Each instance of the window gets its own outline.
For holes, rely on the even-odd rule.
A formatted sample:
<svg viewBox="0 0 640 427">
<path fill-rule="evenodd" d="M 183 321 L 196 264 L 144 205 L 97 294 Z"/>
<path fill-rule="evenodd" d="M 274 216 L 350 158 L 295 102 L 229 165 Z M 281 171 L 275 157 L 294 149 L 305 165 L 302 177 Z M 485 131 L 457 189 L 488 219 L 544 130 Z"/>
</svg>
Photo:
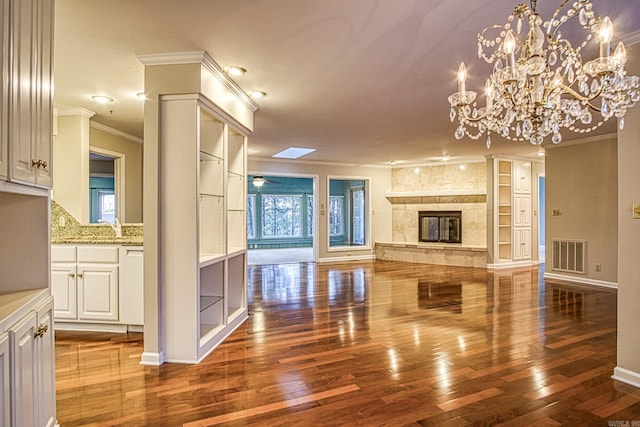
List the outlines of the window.
<svg viewBox="0 0 640 427">
<path fill-rule="evenodd" d="M 298 195 L 262 195 L 262 238 L 287 237 L 302 237 L 302 196 Z"/>
<path fill-rule="evenodd" d="M 368 223 L 368 181 L 363 179 L 329 179 L 329 198 L 328 202 L 329 210 L 329 247 L 365 247 L 368 243 L 367 231 Z"/>
<path fill-rule="evenodd" d="M 344 235 L 344 220 L 344 196 L 330 196 L 329 210 L 330 232 L 330 236 L 339 236 Z"/>
<path fill-rule="evenodd" d="M 314 214 L 313 210 L 314 206 L 314 196 L 310 195 L 308 196 L 307 197 L 307 235 L 311 237 L 312 235 L 313 237 L 314 227 Z"/>
<path fill-rule="evenodd" d="M 256 198 L 255 194 L 247 196 L 247 239 L 254 239 L 256 235 L 255 220 L 255 202 Z"/>
</svg>

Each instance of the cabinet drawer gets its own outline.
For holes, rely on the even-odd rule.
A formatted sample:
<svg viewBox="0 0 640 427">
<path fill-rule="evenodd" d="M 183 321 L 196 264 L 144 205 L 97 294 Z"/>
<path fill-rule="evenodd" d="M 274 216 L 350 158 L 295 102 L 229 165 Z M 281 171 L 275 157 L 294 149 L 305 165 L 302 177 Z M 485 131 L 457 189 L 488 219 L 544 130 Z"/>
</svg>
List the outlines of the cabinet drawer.
<svg viewBox="0 0 640 427">
<path fill-rule="evenodd" d="M 91 263 L 118 263 L 118 247 L 103 246 L 78 246 L 78 262 Z"/>
<path fill-rule="evenodd" d="M 51 245 L 51 262 L 77 262 L 76 246 L 71 246 L 61 245 L 59 246 L 55 245 Z"/>
</svg>

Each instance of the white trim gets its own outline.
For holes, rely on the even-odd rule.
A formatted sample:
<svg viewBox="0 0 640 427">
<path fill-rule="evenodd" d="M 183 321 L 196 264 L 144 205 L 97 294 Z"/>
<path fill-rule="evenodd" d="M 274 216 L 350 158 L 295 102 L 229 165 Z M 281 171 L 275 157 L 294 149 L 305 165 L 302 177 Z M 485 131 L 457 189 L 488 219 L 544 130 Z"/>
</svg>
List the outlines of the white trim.
<svg viewBox="0 0 640 427">
<path fill-rule="evenodd" d="M 126 222 L 125 212 L 126 190 L 126 154 L 90 145 L 89 151 L 99 154 L 109 156 L 114 158 L 114 190 L 116 197 L 116 210 L 117 208 L 116 216 L 122 224 Z"/>
<path fill-rule="evenodd" d="M 140 364 L 147 366 L 158 366 L 162 365 L 165 361 L 164 355 L 162 352 L 158 353 L 152 352 L 143 352 L 141 356 Z"/>
<path fill-rule="evenodd" d="M 456 196 L 479 195 L 487 195 L 486 189 L 452 189 L 450 190 L 422 191 L 394 192 L 385 192 L 384 195 L 387 198 L 397 198 L 420 197 L 443 196 Z"/>
<path fill-rule="evenodd" d="M 545 280 L 546 279 L 558 280 L 590 285 L 614 289 L 618 289 L 618 284 L 614 282 L 604 281 L 574 276 L 570 276 L 552 273 L 545 272 L 543 276 Z"/>
<path fill-rule="evenodd" d="M 268 163 L 278 163 L 295 164 L 297 165 L 302 164 L 324 166 L 356 167 L 361 168 L 393 169 L 391 165 L 368 164 L 348 163 L 336 162 L 295 159 L 284 159 L 252 155 L 249 151 L 248 156 L 251 161 L 256 161 Z"/>
<path fill-rule="evenodd" d="M 158 54 L 153 54 L 139 55 L 138 58 L 145 66 L 187 64 L 200 64 L 219 80 L 249 108 L 253 112 L 257 111 L 259 106 L 240 86 L 225 73 L 222 67 L 205 51 L 192 51 L 188 52 L 181 52 Z"/>
<path fill-rule="evenodd" d="M 106 133 L 126 139 L 139 144 L 143 144 L 143 139 L 126 133 L 97 122 L 91 121 L 90 124 L 90 128 L 93 128 L 102 131 Z"/>
<path fill-rule="evenodd" d="M 539 261 L 527 260 L 525 261 L 516 261 L 504 262 L 493 264 L 487 264 L 486 267 L 488 269 L 504 269 L 522 267 L 532 267 L 538 265 Z"/>
<path fill-rule="evenodd" d="M 325 258 L 321 258 L 317 261 L 320 263 L 347 262 L 352 261 L 364 261 L 375 260 L 375 254 L 371 254 L 367 255 L 353 256 L 333 257 Z"/>
<path fill-rule="evenodd" d="M 635 372 L 618 366 L 617 365 L 614 369 L 613 375 L 610 377 L 613 379 L 633 386 L 639 388 L 640 388 L 640 373 Z"/>
<path fill-rule="evenodd" d="M 101 324 L 95 323 L 73 322 L 55 321 L 54 329 L 62 331 L 72 331 L 95 332 L 124 333 L 128 333 L 128 326 L 125 324 Z"/>
<path fill-rule="evenodd" d="M 89 118 L 93 117 L 96 113 L 90 110 L 83 108 L 72 108 L 68 109 L 59 109 L 57 113 L 57 117 L 64 116 L 80 116 L 84 117 Z"/>
</svg>

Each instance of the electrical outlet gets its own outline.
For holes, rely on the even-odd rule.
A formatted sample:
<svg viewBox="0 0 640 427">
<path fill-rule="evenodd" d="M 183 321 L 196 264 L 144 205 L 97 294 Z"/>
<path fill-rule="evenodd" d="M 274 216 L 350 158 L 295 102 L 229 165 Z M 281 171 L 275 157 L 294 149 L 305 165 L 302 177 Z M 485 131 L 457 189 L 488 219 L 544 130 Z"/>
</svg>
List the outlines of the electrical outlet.
<svg viewBox="0 0 640 427">
<path fill-rule="evenodd" d="M 595 270 L 596 272 L 600 272 L 602 269 L 602 267 L 600 263 L 596 263 L 595 266 Z"/>
</svg>

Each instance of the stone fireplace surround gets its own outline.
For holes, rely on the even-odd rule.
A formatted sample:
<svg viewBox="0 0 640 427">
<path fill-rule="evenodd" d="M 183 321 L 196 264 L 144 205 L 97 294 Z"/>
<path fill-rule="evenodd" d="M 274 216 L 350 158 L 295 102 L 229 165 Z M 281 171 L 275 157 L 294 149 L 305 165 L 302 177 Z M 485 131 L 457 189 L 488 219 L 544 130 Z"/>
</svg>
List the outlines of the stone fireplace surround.
<svg viewBox="0 0 640 427">
<path fill-rule="evenodd" d="M 392 190 L 384 194 L 392 205 L 392 242 L 375 242 L 375 258 L 400 261 L 485 268 L 487 263 L 486 241 L 487 237 L 487 207 L 486 202 L 487 186 L 485 162 L 467 163 L 463 169 L 459 164 L 452 164 L 416 167 L 394 168 L 392 172 Z M 418 211 L 462 211 L 462 243 L 434 243 L 418 242 Z"/>
</svg>

